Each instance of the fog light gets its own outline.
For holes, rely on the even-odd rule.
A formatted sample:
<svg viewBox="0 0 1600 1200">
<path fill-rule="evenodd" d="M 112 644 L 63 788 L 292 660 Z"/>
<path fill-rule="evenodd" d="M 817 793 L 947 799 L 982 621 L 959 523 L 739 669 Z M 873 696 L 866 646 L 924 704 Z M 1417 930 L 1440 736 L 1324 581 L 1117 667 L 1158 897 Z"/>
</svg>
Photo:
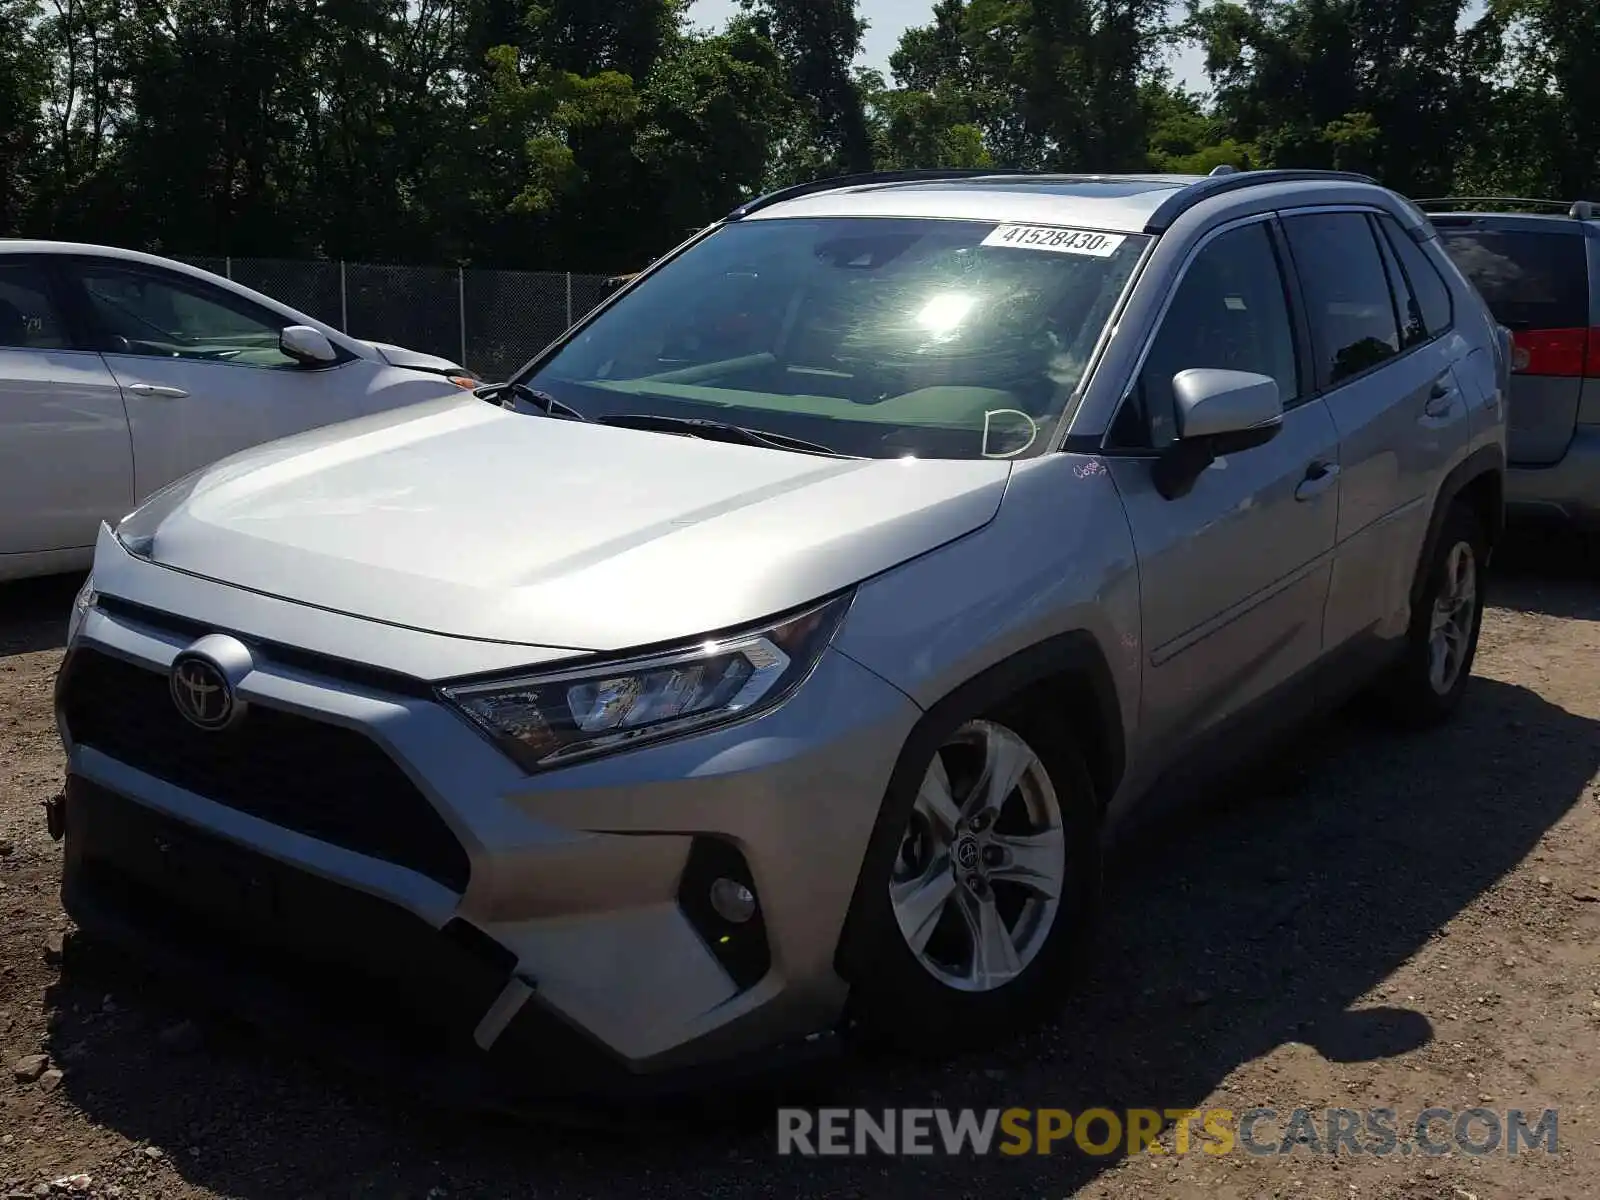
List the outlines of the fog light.
<svg viewBox="0 0 1600 1200">
<path fill-rule="evenodd" d="M 731 924 L 743 924 L 752 919 L 756 911 L 756 900 L 752 891 L 744 885 L 726 877 L 715 880 L 710 889 L 711 904 L 716 913 Z"/>
</svg>

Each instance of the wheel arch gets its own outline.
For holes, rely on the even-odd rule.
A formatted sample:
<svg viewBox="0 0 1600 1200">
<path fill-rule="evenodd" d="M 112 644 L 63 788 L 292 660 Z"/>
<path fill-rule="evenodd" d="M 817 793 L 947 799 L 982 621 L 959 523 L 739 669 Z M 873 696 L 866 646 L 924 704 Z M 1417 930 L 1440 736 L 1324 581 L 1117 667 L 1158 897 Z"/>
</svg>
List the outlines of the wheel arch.
<svg viewBox="0 0 1600 1200">
<path fill-rule="evenodd" d="M 1076 739 L 1102 812 L 1122 780 L 1126 762 L 1125 732 L 1113 674 L 1097 639 L 1085 629 L 1060 634 L 1015 653 L 966 680 L 928 708 L 910 732 L 897 756 L 858 875 L 835 955 L 835 969 L 848 983 L 860 957 L 858 928 L 863 890 L 872 884 L 866 876 L 876 848 L 887 838 L 899 839 L 896 800 L 915 794 L 927 761 L 961 723 L 976 716 L 1036 706 L 1059 713 L 1084 732 Z"/>
<path fill-rule="evenodd" d="M 1444 523 L 1453 506 L 1459 501 L 1466 503 L 1482 522 L 1492 549 L 1499 541 L 1505 529 L 1504 487 L 1505 461 L 1503 449 L 1497 445 L 1481 447 L 1449 472 L 1440 485 L 1413 577 L 1411 588 L 1411 601 L 1413 608 L 1421 602 L 1422 591 L 1426 585 L 1429 566 L 1433 560 Z"/>
</svg>

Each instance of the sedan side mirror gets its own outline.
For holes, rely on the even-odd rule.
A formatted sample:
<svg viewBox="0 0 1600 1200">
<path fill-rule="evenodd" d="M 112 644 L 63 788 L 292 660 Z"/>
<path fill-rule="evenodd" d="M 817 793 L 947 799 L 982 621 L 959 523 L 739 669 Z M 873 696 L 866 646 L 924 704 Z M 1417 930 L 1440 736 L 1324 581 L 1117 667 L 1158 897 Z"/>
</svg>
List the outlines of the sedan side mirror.
<svg viewBox="0 0 1600 1200">
<path fill-rule="evenodd" d="M 280 351 L 289 357 L 304 366 L 318 366 L 330 364 L 338 360 L 338 353 L 327 337 L 319 331 L 308 326 L 294 325 L 283 329 L 280 336 Z"/>
<path fill-rule="evenodd" d="M 1169 501 L 1187 494 L 1202 471 L 1211 466 L 1218 457 L 1258 447 L 1274 438 L 1282 428 L 1283 408 L 1277 381 L 1262 374 L 1214 368 L 1180 370 L 1173 378 L 1177 438 L 1155 463 L 1153 477 L 1159 493 Z"/>
</svg>

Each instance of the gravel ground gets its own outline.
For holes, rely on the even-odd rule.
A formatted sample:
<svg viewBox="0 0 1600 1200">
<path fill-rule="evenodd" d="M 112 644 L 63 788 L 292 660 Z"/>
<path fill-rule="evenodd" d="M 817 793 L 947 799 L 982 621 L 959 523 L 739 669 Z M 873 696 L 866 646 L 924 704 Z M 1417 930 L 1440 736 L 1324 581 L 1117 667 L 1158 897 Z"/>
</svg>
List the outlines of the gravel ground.
<svg viewBox="0 0 1600 1200">
<path fill-rule="evenodd" d="M 202 1019 L 137 970 L 79 949 L 57 904 L 60 850 L 45 834 L 39 805 L 59 787 L 62 761 L 49 706 L 64 613 L 77 581 L 48 581 L 0 589 L 0 1197 L 58 1193 L 128 1197 L 773 1196 L 1239 1197 L 1572 1200 L 1600 1196 L 1600 594 L 1592 571 L 1568 567 L 1574 547 L 1531 537 L 1503 568 L 1467 706 L 1454 727 L 1411 739 L 1380 734 L 1353 715 L 1307 732 L 1275 763 L 1145 836 L 1117 862 L 1096 981 L 1052 1027 L 988 1056 L 937 1066 L 850 1058 L 827 1080 L 828 1103 L 857 1106 L 1196 1108 L 1395 1107 L 1403 1124 L 1426 1106 L 1560 1109 L 1559 1153 L 1342 1158 L 1175 1155 L 863 1159 L 778 1158 L 771 1114 L 591 1131 L 443 1112 L 426 1097 L 354 1081 L 287 1048 Z"/>
</svg>

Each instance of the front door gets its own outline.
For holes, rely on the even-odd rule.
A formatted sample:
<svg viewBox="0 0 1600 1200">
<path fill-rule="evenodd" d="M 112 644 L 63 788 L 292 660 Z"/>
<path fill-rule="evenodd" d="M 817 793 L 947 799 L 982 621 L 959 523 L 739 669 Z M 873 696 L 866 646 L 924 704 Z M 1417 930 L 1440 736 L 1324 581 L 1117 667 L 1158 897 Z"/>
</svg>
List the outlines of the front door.
<svg viewBox="0 0 1600 1200">
<path fill-rule="evenodd" d="M 1139 562 L 1143 627 L 1144 681 L 1141 743 L 1147 762 L 1167 762 L 1308 669 L 1319 657 L 1338 507 L 1338 434 L 1321 400 L 1303 400 L 1296 339 L 1276 242 L 1267 218 L 1224 229 L 1202 245 L 1187 267 L 1114 432 L 1117 439 L 1142 438 L 1153 453 L 1170 443 L 1176 432 L 1171 378 L 1183 369 L 1207 367 L 1256 372 L 1277 379 L 1286 409 L 1280 434 L 1262 446 L 1217 460 L 1182 498 L 1165 500 L 1152 484 L 1150 462 L 1130 446 L 1110 463 L 1129 518 Z"/>
<path fill-rule="evenodd" d="M 325 368 L 307 369 L 278 348 L 284 319 L 240 297 L 174 272 L 119 261 L 85 259 L 74 262 L 73 270 L 88 312 L 98 326 L 104 358 L 123 390 L 132 433 L 136 490 L 141 498 L 175 479 L 245 448 L 373 411 L 371 363 L 354 357 Z"/>
</svg>

